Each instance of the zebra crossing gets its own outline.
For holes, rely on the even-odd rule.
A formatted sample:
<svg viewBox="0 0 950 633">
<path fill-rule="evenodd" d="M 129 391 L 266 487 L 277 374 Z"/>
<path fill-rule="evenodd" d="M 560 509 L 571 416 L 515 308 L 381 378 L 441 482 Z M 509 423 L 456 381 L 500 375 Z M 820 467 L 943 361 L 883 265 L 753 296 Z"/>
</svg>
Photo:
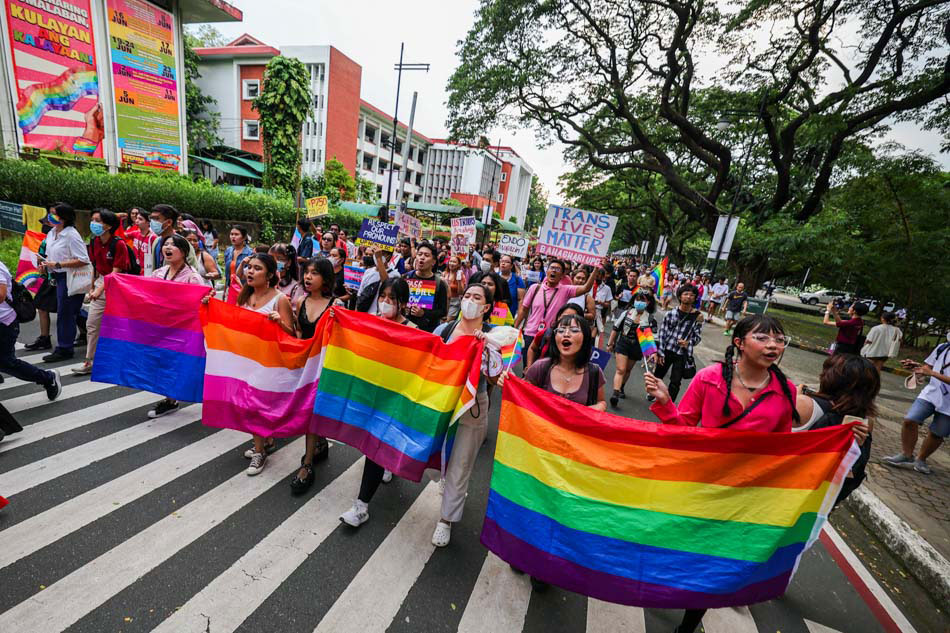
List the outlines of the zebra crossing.
<svg viewBox="0 0 950 633">
<path fill-rule="evenodd" d="M 440 631 L 507 633 L 542 631 L 659 633 L 672 630 L 682 613 L 609 604 L 553 588 L 533 592 L 527 576 L 517 574 L 477 542 L 489 484 L 494 432 L 481 450 L 463 520 L 453 528 L 452 544 L 439 550 L 429 542 L 441 506 L 437 483 L 399 481 L 381 487 L 371 506 L 371 520 L 357 531 L 341 524 L 337 516 L 350 506 L 359 488 L 363 459 L 355 450 L 334 442 L 329 460 L 315 467 L 316 483 L 306 495 L 292 498 L 288 485 L 304 451 L 302 439 L 281 440 L 260 476 L 245 476 L 247 435 L 200 425 L 201 405 L 190 405 L 155 421 L 145 415 L 159 397 L 64 374 L 64 394 L 51 404 L 40 387 L 8 381 L 0 386 L 0 398 L 25 429 L 0 443 L 0 492 L 11 504 L 0 512 L 0 633 L 158 631 L 163 633 L 257 631 L 318 633 Z M 765 632 L 834 633 L 885 631 L 825 551 L 818 545 L 807 553 L 791 589 L 782 599 L 749 607 L 709 611 L 703 622 L 707 633 Z M 497 426 L 497 403 L 490 419 Z"/>
</svg>

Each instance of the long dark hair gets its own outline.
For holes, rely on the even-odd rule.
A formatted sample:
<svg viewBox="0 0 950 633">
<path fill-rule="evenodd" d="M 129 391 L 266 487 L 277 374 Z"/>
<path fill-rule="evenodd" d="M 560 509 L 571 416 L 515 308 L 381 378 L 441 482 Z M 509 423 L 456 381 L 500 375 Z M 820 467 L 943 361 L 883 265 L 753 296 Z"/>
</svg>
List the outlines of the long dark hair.
<svg viewBox="0 0 950 633">
<path fill-rule="evenodd" d="M 731 412 L 729 403 L 734 367 L 734 358 L 741 353 L 733 341 L 737 339 L 742 339 L 749 334 L 759 332 L 771 334 L 786 334 L 780 320 L 768 315 L 758 314 L 748 316 L 739 321 L 734 328 L 730 343 L 726 350 L 724 359 L 721 363 L 722 375 L 727 389 L 722 411 L 723 415 L 729 416 Z M 768 370 L 780 384 L 783 393 L 790 404 L 793 418 L 796 423 L 800 422 L 800 417 L 797 411 L 795 397 L 790 390 L 786 376 L 776 364 L 771 364 Z"/>
<path fill-rule="evenodd" d="M 848 354 L 835 354 L 825 359 L 820 377 L 819 392 L 812 395 L 831 401 L 833 410 L 844 415 L 851 415 L 863 418 L 876 415 L 877 411 L 875 401 L 881 387 L 880 374 L 870 361 L 860 356 Z"/>
<path fill-rule="evenodd" d="M 244 261 L 246 262 L 245 266 L 249 265 L 252 260 L 258 260 L 264 265 L 269 277 L 268 283 L 269 287 L 275 287 L 278 281 L 276 261 L 274 257 L 266 253 L 256 253 L 247 257 Z M 245 284 L 238 295 L 237 302 L 239 306 L 245 305 L 250 297 L 254 290 L 250 285 Z"/>
<path fill-rule="evenodd" d="M 322 257 L 311 259 L 304 265 L 302 270 L 303 276 L 312 268 L 322 279 L 321 295 L 325 297 L 332 297 L 335 284 L 335 273 L 332 265 L 328 259 Z"/>
<path fill-rule="evenodd" d="M 487 312 L 483 314 L 483 321 L 489 321 L 490 317 L 491 317 L 494 305 L 494 296 L 492 291 L 481 283 L 470 280 L 461 294 L 462 297 L 471 287 L 477 287 L 482 290 L 487 304 L 491 308 Z"/>
<path fill-rule="evenodd" d="M 471 276 L 469 280 L 469 285 L 474 284 L 480 284 L 486 277 L 490 277 L 494 283 L 496 288 L 494 295 L 494 301 L 501 301 L 506 303 L 510 303 L 510 294 L 508 282 L 504 281 L 499 274 L 492 271 L 487 272 L 478 272 Z"/>
<path fill-rule="evenodd" d="M 592 332 L 586 318 L 582 315 L 576 315 L 569 314 L 561 316 L 555 323 L 554 329 L 561 326 L 569 327 L 576 323 L 582 332 L 583 340 L 581 349 L 575 357 L 574 362 L 575 368 L 579 368 L 586 367 L 590 361 L 593 349 L 593 339 Z M 555 338 L 548 348 L 546 357 L 551 359 L 551 367 L 557 364 L 561 361 L 561 354 Z"/>
<path fill-rule="evenodd" d="M 276 243 L 269 248 L 268 253 L 273 253 L 276 261 L 276 255 L 282 255 L 287 261 L 284 271 L 284 278 L 289 281 L 282 285 L 287 285 L 290 280 L 297 281 L 301 277 L 298 273 L 297 254 L 296 250 L 292 245 L 281 243 Z"/>
</svg>

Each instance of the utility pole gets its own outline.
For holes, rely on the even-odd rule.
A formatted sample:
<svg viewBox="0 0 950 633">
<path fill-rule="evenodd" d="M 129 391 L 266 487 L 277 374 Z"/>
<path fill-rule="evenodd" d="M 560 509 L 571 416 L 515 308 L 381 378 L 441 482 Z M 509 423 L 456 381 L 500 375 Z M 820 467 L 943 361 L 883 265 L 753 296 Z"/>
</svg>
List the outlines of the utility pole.
<svg viewBox="0 0 950 633">
<path fill-rule="evenodd" d="M 403 70 L 424 70 L 428 72 L 430 65 L 427 63 L 403 63 L 404 43 L 401 43 L 399 63 L 394 66 L 394 69 L 398 71 L 396 101 L 393 120 L 393 129 L 391 141 L 391 149 L 388 180 L 386 190 L 386 207 L 388 208 L 391 200 L 392 178 L 392 173 L 394 162 L 398 120 L 398 112 L 399 98 L 401 86 L 401 75 Z"/>
<path fill-rule="evenodd" d="M 413 96 L 408 128 L 406 144 L 402 158 L 402 164 L 399 189 L 398 193 L 397 204 L 401 206 L 404 194 L 406 180 L 408 172 L 408 161 L 411 154 L 411 140 L 414 122 L 414 116 L 416 108 L 418 93 L 414 91 Z"/>
<path fill-rule="evenodd" d="M 490 239 L 490 228 L 489 228 L 492 217 L 492 203 L 495 197 L 494 185 L 495 179 L 495 169 L 492 169 L 492 178 L 489 193 L 489 199 L 487 219 L 488 221 L 485 223 L 486 237 Z M 484 148 L 488 155 L 492 157 L 490 144 Z M 502 162 L 499 156 L 497 154 L 493 156 L 500 163 Z M 501 140 L 499 137 L 498 145 L 496 147 L 500 152 L 500 146 Z M 498 165 L 499 172 L 501 169 L 501 165 Z"/>
</svg>

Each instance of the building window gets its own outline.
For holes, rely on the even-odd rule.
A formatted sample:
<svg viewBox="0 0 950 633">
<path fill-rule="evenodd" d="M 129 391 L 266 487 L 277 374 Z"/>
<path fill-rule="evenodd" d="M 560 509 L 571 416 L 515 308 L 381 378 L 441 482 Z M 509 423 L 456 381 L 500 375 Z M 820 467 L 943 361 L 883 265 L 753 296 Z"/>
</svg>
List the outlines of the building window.
<svg viewBox="0 0 950 633">
<path fill-rule="evenodd" d="M 258 120 L 243 120 L 243 140 L 253 140 L 255 141 L 260 140 L 260 128 Z"/>
<path fill-rule="evenodd" d="M 501 175 L 501 182 L 506 182 L 507 178 L 507 174 L 506 172 L 502 172 Z"/>
<path fill-rule="evenodd" d="M 375 144 L 376 140 L 376 136 L 377 130 L 374 128 L 366 126 L 365 130 L 364 137 L 367 142 Z"/>
<path fill-rule="evenodd" d="M 322 121 L 319 123 L 318 136 L 322 136 L 323 130 L 323 125 Z"/>
<path fill-rule="evenodd" d="M 242 81 L 242 92 L 243 100 L 252 100 L 257 98 L 260 93 L 260 79 L 246 79 Z"/>
<path fill-rule="evenodd" d="M 500 193 L 499 192 L 496 196 L 496 202 L 501 203 L 504 201 L 504 194 Z"/>
</svg>

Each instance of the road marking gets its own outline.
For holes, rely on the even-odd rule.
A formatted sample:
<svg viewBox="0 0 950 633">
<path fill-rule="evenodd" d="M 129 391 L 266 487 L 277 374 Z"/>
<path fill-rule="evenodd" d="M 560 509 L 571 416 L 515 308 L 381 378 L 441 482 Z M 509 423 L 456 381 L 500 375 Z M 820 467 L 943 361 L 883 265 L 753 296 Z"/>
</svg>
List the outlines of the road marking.
<svg viewBox="0 0 950 633">
<path fill-rule="evenodd" d="M 12 388 L 27 385 L 31 385 L 38 384 L 33 382 L 15 378 L 7 378 L 0 386 L 0 393 Z M 82 366 L 84 362 L 80 362 L 70 365 L 57 368 L 63 377 L 71 376 L 71 370 Z"/>
<path fill-rule="evenodd" d="M 49 400 L 45 390 L 10 399 L 3 404 L 11 414 L 42 406 L 52 404 Z M 80 382 L 63 386 L 59 398 L 55 402 L 59 402 L 66 398 L 72 398 L 114 387 L 115 385 L 103 383 L 95 383 L 87 380 Z"/>
<path fill-rule="evenodd" d="M 0 539 L 6 544 L 0 550 L 0 569 L 70 534 L 203 465 L 223 453 L 233 449 L 246 442 L 247 434 L 235 431 L 222 430 L 87 492 L 69 500 L 0 532 Z"/>
<path fill-rule="evenodd" d="M 459 624 L 458 633 L 520 633 L 523 627 L 532 591 L 528 575 L 516 574 L 506 563 L 491 552 L 488 552 Z"/>
<path fill-rule="evenodd" d="M 304 439 L 300 438 L 269 457 L 267 468 L 256 477 L 248 477 L 243 471 L 70 574 L 0 615 L 0 631 L 43 631 L 49 633 L 62 631 L 70 626 L 232 515 L 285 478 L 299 463 L 299 457 L 304 447 Z"/>
<path fill-rule="evenodd" d="M 915 633 L 915 629 L 892 600 L 840 536 L 832 525 L 826 522 L 818 537 L 885 630 L 891 633 Z"/>
<path fill-rule="evenodd" d="M 613 633 L 620 631 L 627 633 L 646 633 L 645 615 L 642 608 L 626 606 L 602 601 L 592 598 L 588 598 L 586 633 Z"/>
<path fill-rule="evenodd" d="M 364 460 L 360 459 L 318 493 L 238 560 L 157 627 L 151 633 L 203 633 L 208 630 L 208 622 L 214 622 L 214 631 L 234 631 L 275 591 L 340 524 L 339 515 L 349 508 L 359 487 Z"/>
<path fill-rule="evenodd" d="M 22 431 L 7 437 L 0 445 L 0 453 L 18 448 L 22 446 L 66 432 L 117 415 L 125 413 L 133 409 L 152 403 L 156 403 L 159 396 L 146 392 L 136 392 L 136 393 L 98 404 L 78 411 L 74 411 L 52 418 L 26 426 Z"/>
<path fill-rule="evenodd" d="M 23 466 L 0 475 L 0 490 L 4 490 L 4 496 L 11 496 L 93 463 L 192 423 L 201 418 L 201 405 L 191 405 L 164 417 L 148 421 Z"/>
<path fill-rule="evenodd" d="M 840 632 L 827 626 L 802 618 L 809 632 L 810 633 L 840 633 Z"/>
<path fill-rule="evenodd" d="M 401 606 L 408 592 L 417 579 L 435 548 L 431 542 L 431 534 L 439 517 L 441 500 L 436 482 L 430 482 L 340 596 L 315 629 L 315 633 L 338 633 L 342 631 L 359 631 L 363 633 L 385 633 Z"/>
<path fill-rule="evenodd" d="M 757 633 L 758 629 L 749 608 L 744 607 L 738 607 L 711 609 L 707 611 L 702 620 L 703 626 L 707 633 Z"/>
</svg>

